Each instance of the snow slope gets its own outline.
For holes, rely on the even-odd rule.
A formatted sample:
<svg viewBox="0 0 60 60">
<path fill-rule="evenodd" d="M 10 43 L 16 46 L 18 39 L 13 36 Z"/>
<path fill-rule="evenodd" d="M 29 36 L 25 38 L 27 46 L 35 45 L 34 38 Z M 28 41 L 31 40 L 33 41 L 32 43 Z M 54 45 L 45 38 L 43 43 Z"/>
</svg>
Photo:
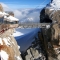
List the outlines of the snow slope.
<svg viewBox="0 0 60 60">
<path fill-rule="evenodd" d="M 60 10 L 60 0 L 53 0 L 52 3 L 49 4 L 49 6 L 47 6 L 48 8 L 56 10 Z"/>
<path fill-rule="evenodd" d="M 16 31 L 17 31 L 16 34 L 19 32 L 20 33 L 22 33 L 17 35 L 18 36 L 14 35 L 16 33 L 13 34 L 16 39 L 19 46 L 20 46 L 20 50 L 23 51 L 27 49 L 31 44 L 34 40 L 34 39 L 37 35 L 37 32 L 41 29 L 36 28 L 28 29 L 21 29 L 17 28 Z"/>
</svg>

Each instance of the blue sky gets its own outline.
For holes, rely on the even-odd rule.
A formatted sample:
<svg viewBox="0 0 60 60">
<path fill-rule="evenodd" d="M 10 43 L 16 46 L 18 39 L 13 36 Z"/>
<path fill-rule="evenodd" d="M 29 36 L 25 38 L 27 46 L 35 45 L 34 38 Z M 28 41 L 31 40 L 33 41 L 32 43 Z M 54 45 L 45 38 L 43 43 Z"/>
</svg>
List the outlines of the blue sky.
<svg viewBox="0 0 60 60">
<path fill-rule="evenodd" d="M 7 4 L 9 7 L 14 8 L 37 8 L 35 7 L 39 6 L 39 8 L 44 6 L 52 0 L 0 0 L 0 2 Z"/>
</svg>

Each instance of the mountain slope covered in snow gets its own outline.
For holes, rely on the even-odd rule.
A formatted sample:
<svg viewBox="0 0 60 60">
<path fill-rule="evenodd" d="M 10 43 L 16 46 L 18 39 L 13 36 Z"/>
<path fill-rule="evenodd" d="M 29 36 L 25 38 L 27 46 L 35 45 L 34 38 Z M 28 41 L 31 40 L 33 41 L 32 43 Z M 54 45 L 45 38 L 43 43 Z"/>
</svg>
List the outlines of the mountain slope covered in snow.
<svg viewBox="0 0 60 60">
<path fill-rule="evenodd" d="M 52 0 L 52 2 L 46 6 L 48 7 L 48 8 L 56 10 L 60 10 L 60 0 Z"/>
<path fill-rule="evenodd" d="M 19 50 L 24 51 L 31 45 L 31 43 L 35 40 L 33 39 L 37 36 L 38 32 L 39 31 L 41 30 L 37 28 L 32 28 L 34 29 L 17 29 L 15 30 L 22 33 L 22 35 L 18 34 L 20 35 L 14 37 L 16 38 L 18 45 L 22 48 Z M 15 31 L 14 35 L 16 33 Z"/>
</svg>

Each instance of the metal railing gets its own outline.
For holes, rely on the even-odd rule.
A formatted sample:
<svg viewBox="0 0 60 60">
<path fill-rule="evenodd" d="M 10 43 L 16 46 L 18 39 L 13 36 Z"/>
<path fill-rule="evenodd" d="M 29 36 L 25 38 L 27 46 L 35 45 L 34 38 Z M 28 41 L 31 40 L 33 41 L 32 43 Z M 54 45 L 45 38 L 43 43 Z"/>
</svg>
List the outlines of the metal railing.
<svg viewBox="0 0 60 60">
<path fill-rule="evenodd" d="M 50 28 L 51 24 L 52 23 L 20 23 L 19 26 L 19 28 Z"/>
</svg>

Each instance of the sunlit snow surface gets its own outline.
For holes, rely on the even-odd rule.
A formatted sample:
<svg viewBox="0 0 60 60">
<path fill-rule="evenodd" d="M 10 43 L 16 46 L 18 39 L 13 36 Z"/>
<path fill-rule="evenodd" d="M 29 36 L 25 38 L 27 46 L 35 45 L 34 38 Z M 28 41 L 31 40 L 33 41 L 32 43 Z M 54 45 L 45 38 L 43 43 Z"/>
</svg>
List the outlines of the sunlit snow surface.
<svg viewBox="0 0 60 60">
<path fill-rule="evenodd" d="M 13 34 L 14 37 L 23 36 L 21 35 L 29 34 L 31 32 L 36 30 L 36 28 L 26 28 L 24 29 L 16 28 Z"/>
<path fill-rule="evenodd" d="M 51 2 L 49 6 L 47 5 L 48 8 L 56 10 L 60 10 L 60 0 L 53 0 L 52 3 Z"/>
<path fill-rule="evenodd" d="M 8 13 L 2 12 L 0 10 L 0 15 L 3 16 L 8 15 Z"/>
<path fill-rule="evenodd" d="M 18 31 L 15 31 L 13 34 L 14 38 L 15 37 L 19 36 L 24 35 L 24 34 Z"/>
</svg>

